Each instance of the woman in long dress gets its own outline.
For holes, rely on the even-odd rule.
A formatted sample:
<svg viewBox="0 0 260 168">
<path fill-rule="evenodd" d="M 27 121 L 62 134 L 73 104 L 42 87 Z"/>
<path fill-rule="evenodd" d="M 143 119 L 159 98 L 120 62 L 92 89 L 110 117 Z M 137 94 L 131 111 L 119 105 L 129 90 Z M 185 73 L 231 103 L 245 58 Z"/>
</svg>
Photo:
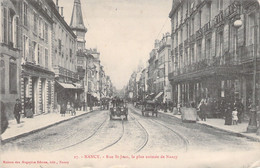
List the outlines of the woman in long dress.
<svg viewBox="0 0 260 168">
<path fill-rule="evenodd" d="M 225 125 L 232 125 L 232 115 L 233 107 L 231 102 L 228 102 L 225 114 Z"/>
<path fill-rule="evenodd" d="M 27 98 L 27 101 L 25 103 L 25 116 L 28 118 L 32 118 L 33 116 L 33 106 L 32 99 L 31 98 Z"/>
</svg>

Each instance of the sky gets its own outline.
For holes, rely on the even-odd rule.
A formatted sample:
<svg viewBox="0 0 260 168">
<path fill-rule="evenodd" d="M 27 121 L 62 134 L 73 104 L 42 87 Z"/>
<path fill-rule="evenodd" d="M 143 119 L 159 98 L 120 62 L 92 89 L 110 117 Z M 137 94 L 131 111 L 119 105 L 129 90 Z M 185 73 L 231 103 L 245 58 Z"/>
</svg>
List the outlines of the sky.
<svg viewBox="0 0 260 168">
<path fill-rule="evenodd" d="M 104 67 L 106 75 L 110 75 L 113 85 L 118 89 L 122 89 L 127 83 L 133 71 L 137 69 L 138 65 L 142 64 L 143 66 L 147 66 L 147 62 L 149 58 L 149 53 L 153 48 L 155 39 L 162 40 L 163 33 L 170 32 L 170 18 L 168 17 L 172 6 L 172 0 L 81 0 L 82 12 L 84 20 L 84 23 L 88 30 L 86 34 L 86 48 L 96 48 L 100 53 L 100 57 L 101 63 Z M 74 0 L 59 0 L 59 6 L 64 8 L 64 17 L 68 24 L 70 24 Z"/>
</svg>

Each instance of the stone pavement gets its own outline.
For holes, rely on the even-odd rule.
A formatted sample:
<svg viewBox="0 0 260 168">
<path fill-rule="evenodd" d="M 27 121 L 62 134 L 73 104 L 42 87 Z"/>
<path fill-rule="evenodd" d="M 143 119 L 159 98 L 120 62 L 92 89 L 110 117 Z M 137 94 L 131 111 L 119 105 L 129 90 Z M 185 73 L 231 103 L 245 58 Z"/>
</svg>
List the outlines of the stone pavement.
<svg viewBox="0 0 260 168">
<path fill-rule="evenodd" d="M 71 114 L 66 114 L 63 118 L 60 113 L 48 113 L 35 116 L 32 118 L 22 118 L 21 116 L 21 123 L 19 124 L 18 125 L 15 119 L 7 121 L 9 122 L 9 123 L 8 127 L 5 132 L 1 135 L 2 141 L 4 143 L 9 141 L 20 137 L 25 136 L 34 132 L 36 132 L 47 128 L 71 119 L 85 114 L 90 112 L 89 110 L 87 111 L 76 111 L 76 115 L 75 116 L 71 116 Z M 99 109 L 99 107 L 93 107 L 94 111 Z"/>
<path fill-rule="evenodd" d="M 214 118 L 207 118 L 206 121 L 197 121 L 198 124 L 206 125 L 207 126 L 224 131 L 234 134 L 235 134 L 238 136 L 240 136 L 248 138 L 252 140 L 260 142 L 260 136 L 257 136 L 256 133 L 249 133 L 245 132 L 247 131 L 248 122 L 244 122 L 240 123 L 237 125 L 224 125 L 225 121 L 224 119 Z M 167 111 L 169 112 L 158 111 L 161 113 L 163 113 L 172 116 L 176 118 L 181 119 L 181 115 L 179 114 L 175 115 L 171 112 Z"/>
</svg>

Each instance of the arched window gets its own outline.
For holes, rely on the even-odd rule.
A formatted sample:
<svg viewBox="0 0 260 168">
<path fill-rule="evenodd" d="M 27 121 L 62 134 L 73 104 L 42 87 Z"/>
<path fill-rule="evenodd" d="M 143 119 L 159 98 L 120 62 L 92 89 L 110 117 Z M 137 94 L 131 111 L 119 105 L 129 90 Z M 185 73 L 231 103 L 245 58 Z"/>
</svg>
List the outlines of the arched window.
<svg viewBox="0 0 260 168">
<path fill-rule="evenodd" d="M 16 94 L 17 92 L 17 66 L 16 59 L 14 58 L 10 58 L 9 67 L 9 86 L 10 94 Z"/>
<path fill-rule="evenodd" d="M 1 88 L 1 94 L 4 94 L 5 92 L 5 64 L 4 60 L 1 60 L 0 63 L 0 81 L 1 79 L 0 83 L 1 85 L 0 84 Z"/>
</svg>

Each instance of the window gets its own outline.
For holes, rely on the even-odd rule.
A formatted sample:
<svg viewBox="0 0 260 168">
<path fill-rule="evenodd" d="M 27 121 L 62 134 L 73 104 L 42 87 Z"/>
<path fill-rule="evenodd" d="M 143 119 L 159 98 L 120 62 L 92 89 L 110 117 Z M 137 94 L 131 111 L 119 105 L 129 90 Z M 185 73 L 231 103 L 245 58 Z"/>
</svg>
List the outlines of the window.
<svg viewBox="0 0 260 168">
<path fill-rule="evenodd" d="M 14 16 L 13 21 L 13 33 L 12 31 L 13 35 L 13 41 L 12 39 L 13 43 L 13 47 L 16 48 L 18 47 L 18 41 L 19 35 L 18 34 L 19 30 L 18 26 L 19 24 L 18 20 L 18 16 Z"/>
<path fill-rule="evenodd" d="M 3 42 L 7 44 L 8 44 L 8 12 L 7 8 L 3 8 Z"/>
<path fill-rule="evenodd" d="M 191 31 L 193 35 L 194 33 L 194 18 L 192 18 L 191 25 Z"/>
<path fill-rule="evenodd" d="M 26 26 L 28 26 L 28 5 L 25 3 L 23 3 L 23 24 Z"/>
<path fill-rule="evenodd" d="M 199 28 L 201 28 L 201 17 L 202 11 L 199 11 L 198 18 L 199 16 L 198 20 L 199 18 Z"/>
<path fill-rule="evenodd" d="M 223 36 L 223 32 L 220 32 L 219 35 L 219 55 L 222 56 L 223 54 L 223 39 L 224 41 Z"/>
<path fill-rule="evenodd" d="M 39 18 L 39 37 L 42 38 L 42 20 L 43 19 Z"/>
<path fill-rule="evenodd" d="M 188 49 L 186 48 L 185 48 L 185 59 L 186 61 L 184 63 L 185 65 L 189 65 L 190 61 L 189 63 Z"/>
<path fill-rule="evenodd" d="M 198 43 L 197 46 L 197 61 L 198 61 L 202 60 L 202 56 L 201 49 L 202 51 L 201 44 L 202 43 Z"/>
<path fill-rule="evenodd" d="M 27 60 L 29 55 L 29 41 L 28 37 L 24 35 L 23 38 L 23 56 L 25 60 Z"/>
<path fill-rule="evenodd" d="M 206 58 L 211 59 L 211 52 L 210 54 L 211 48 L 211 39 L 207 39 L 206 42 Z"/>
<path fill-rule="evenodd" d="M 45 23 L 45 40 L 47 44 L 48 42 L 48 25 L 49 24 Z"/>
<path fill-rule="evenodd" d="M 184 42 L 183 41 L 183 29 L 181 29 L 180 36 L 180 43 Z"/>
<path fill-rule="evenodd" d="M 209 3 L 208 6 L 208 21 L 212 20 L 211 19 L 211 3 Z"/>
<path fill-rule="evenodd" d="M 58 43 L 59 47 L 58 45 L 59 50 L 59 54 L 61 54 L 61 40 L 59 38 L 58 42 L 59 44 Z"/>
<path fill-rule="evenodd" d="M 37 44 L 37 55 L 35 59 L 37 65 L 40 64 L 41 50 L 40 52 L 41 49 L 39 44 Z"/>
<path fill-rule="evenodd" d="M 0 63 L 0 72 L 1 86 L 1 94 L 4 94 L 5 92 L 5 79 L 6 81 L 5 76 L 5 64 L 4 60 L 1 60 Z"/>
<path fill-rule="evenodd" d="M 191 61 L 190 59 L 192 65 L 193 62 L 194 64 L 194 44 L 191 49 Z"/>
<path fill-rule="evenodd" d="M 32 57 L 33 62 L 37 63 L 36 62 L 37 59 L 38 61 L 38 52 L 37 54 L 38 50 L 37 44 L 34 40 L 33 43 L 33 49 L 32 54 L 33 52 Z"/>
<path fill-rule="evenodd" d="M 10 89 L 9 87 L 10 93 L 11 94 L 16 94 L 17 92 L 17 67 L 16 60 L 14 58 L 10 58 L 9 70 L 9 74 L 10 78 L 9 79 L 9 83 Z"/>
<path fill-rule="evenodd" d="M 248 16 L 248 45 L 254 44 L 254 32 L 255 20 L 255 16 L 256 15 L 252 14 Z"/>
<path fill-rule="evenodd" d="M 220 10 L 218 11 L 223 10 L 223 0 L 218 0 L 217 3 L 217 9 Z"/>
<path fill-rule="evenodd" d="M 37 35 L 38 29 L 38 19 L 36 14 L 35 12 L 33 18 L 34 16 L 34 33 L 36 33 Z"/>
<path fill-rule="evenodd" d="M 187 22 L 186 27 L 186 40 L 189 36 L 189 27 Z"/>
<path fill-rule="evenodd" d="M 49 65 L 48 64 L 48 49 L 45 49 L 45 66 L 47 69 Z"/>
</svg>

